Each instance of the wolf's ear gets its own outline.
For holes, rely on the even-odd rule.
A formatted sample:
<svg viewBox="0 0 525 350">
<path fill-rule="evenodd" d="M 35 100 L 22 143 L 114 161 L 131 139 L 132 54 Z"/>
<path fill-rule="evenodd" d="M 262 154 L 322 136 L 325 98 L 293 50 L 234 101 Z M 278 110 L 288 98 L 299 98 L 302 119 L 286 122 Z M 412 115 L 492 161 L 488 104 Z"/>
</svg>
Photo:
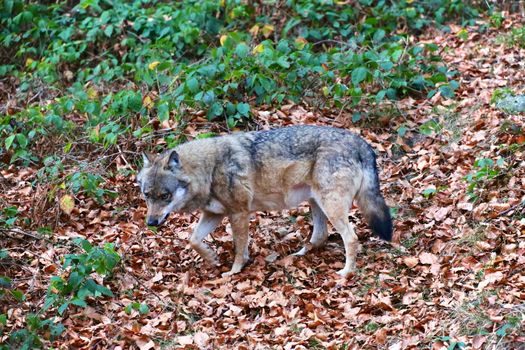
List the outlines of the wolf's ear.
<svg viewBox="0 0 525 350">
<path fill-rule="evenodd" d="M 179 157 L 178 153 L 174 150 L 173 149 L 169 155 L 168 162 L 167 164 L 170 169 L 174 169 L 178 167 L 179 167 L 180 163 L 179 161 Z"/>
<path fill-rule="evenodd" d="M 154 160 L 154 155 L 148 152 L 142 152 L 143 160 L 144 164 L 143 167 L 146 168 L 151 166 Z"/>
</svg>

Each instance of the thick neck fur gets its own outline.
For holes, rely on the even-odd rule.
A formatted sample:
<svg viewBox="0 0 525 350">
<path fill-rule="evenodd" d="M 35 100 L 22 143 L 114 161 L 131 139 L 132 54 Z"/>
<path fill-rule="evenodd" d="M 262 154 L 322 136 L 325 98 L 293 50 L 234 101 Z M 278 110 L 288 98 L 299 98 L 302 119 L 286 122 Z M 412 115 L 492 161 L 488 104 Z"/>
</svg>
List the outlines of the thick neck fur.
<svg viewBox="0 0 525 350">
<path fill-rule="evenodd" d="M 211 194 L 212 178 L 214 165 L 217 164 L 217 159 L 221 157 L 225 150 L 223 138 L 211 138 L 209 139 L 195 140 L 178 146 L 176 150 L 179 155 L 180 162 L 183 173 L 191 179 L 190 186 L 190 190 L 194 197 L 192 201 L 185 211 L 190 211 L 203 207 L 209 202 Z"/>
</svg>

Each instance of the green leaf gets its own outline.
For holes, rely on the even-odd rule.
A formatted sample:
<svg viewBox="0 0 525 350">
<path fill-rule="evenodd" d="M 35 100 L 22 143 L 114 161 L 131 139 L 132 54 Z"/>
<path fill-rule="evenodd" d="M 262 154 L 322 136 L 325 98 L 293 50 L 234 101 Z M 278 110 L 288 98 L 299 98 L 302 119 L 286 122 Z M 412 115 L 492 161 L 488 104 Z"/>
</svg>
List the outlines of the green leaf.
<svg viewBox="0 0 525 350">
<path fill-rule="evenodd" d="M 48 295 L 46 298 L 43 306 L 42 309 L 44 311 L 48 310 L 56 301 L 58 296 L 55 294 L 51 294 L 50 296 L 48 291 Z"/>
<path fill-rule="evenodd" d="M 238 113 L 242 115 L 243 116 L 248 116 L 250 111 L 250 105 L 246 103 L 239 103 L 236 108 L 237 108 Z"/>
<path fill-rule="evenodd" d="M 403 54 L 403 50 L 398 50 L 394 51 L 391 55 L 392 61 L 396 62 L 399 61 L 399 60 Z"/>
<path fill-rule="evenodd" d="M 197 79 L 193 77 L 186 81 L 186 85 L 191 92 L 194 93 L 198 91 L 199 89 L 199 84 Z"/>
<path fill-rule="evenodd" d="M 143 314 L 147 314 L 149 311 L 149 307 L 145 304 L 141 303 L 138 309 L 139 313 L 145 315 Z"/>
<path fill-rule="evenodd" d="M 7 151 L 11 146 L 14 140 L 16 135 L 12 135 L 8 137 L 4 140 L 5 145 Z"/>
<path fill-rule="evenodd" d="M 159 104 L 157 108 L 157 115 L 160 121 L 163 122 L 169 119 L 169 105 L 167 102 L 163 102 Z"/>
<path fill-rule="evenodd" d="M 136 93 L 131 95 L 129 99 L 129 106 L 133 111 L 138 112 L 142 109 L 142 96 L 140 92 L 138 92 Z"/>
<path fill-rule="evenodd" d="M 0 324 L 5 326 L 7 323 L 7 315 L 5 314 L 0 314 Z"/>
<path fill-rule="evenodd" d="M 105 28 L 104 33 L 107 37 L 111 37 L 114 28 L 113 25 L 109 25 Z"/>
<path fill-rule="evenodd" d="M 444 85 L 440 86 L 439 90 L 442 96 L 446 98 L 450 98 L 454 97 L 454 92 L 452 88 L 448 85 Z"/>
<path fill-rule="evenodd" d="M 69 277 L 68 282 L 69 288 L 76 289 L 84 279 L 77 271 L 72 271 Z"/>
<path fill-rule="evenodd" d="M 6 276 L 1 276 L 0 274 L 0 288 L 10 288 L 12 279 Z"/>
<path fill-rule="evenodd" d="M 9 292 L 11 293 L 11 294 L 17 301 L 21 302 L 25 301 L 26 297 L 22 291 L 18 290 L 13 290 Z"/>
<path fill-rule="evenodd" d="M 236 108 L 234 104 L 230 102 L 227 102 L 226 105 L 226 111 L 228 115 L 232 115 L 236 113 Z"/>
<path fill-rule="evenodd" d="M 284 68 L 289 68 L 290 66 L 290 64 L 285 56 L 281 56 L 277 61 L 277 64 Z"/>
<path fill-rule="evenodd" d="M 406 133 L 408 130 L 406 126 L 402 125 L 402 126 L 398 128 L 397 132 L 400 137 L 404 137 Z"/>
<path fill-rule="evenodd" d="M 156 67 L 157 69 L 157 71 L 163 71 L 168 69 L 172 67 L 172 62 L 168 61 L 165 61 L 161 63 Z"/>
<path fill-rule="evenodd" d="M 89 241 L 84 239 L 81 241 L 81 245 L 84 250 L 88 253 L 92 251 L 93 247 Z"/>
<path fill-rule="evenodd" d="M 246 57 L 249 51 L 249 47 L 244 43 L 241 43 L 237 45 L 235 51 L 236 55 L 237 55 L 241 58 L 242 58 Z"/>
<path fill-rule="evenodd" d="M 69 302 L 65 302 L 67 303 L 64 303 L 58 308 L 57 313 L 58 311 L 59 315 L 61 315 L 65 312 L 69 305 Z"/>
<path fill-rule="evenodd" d="M 74 298 L 71 302 L 71 304 L 78 305 L 76 306 L 84 307 L 84 308 L 88 306 L 85 300 L 80 299 L 78 298 Z"/>
<path fill-rule="evenodd" d="M 14 2 L 13 0 L 5 0 L 4 2 L 4 6 L 7 13 L 10 14 L 12 13 Z"/>
<path fill-rule="evenodd" d="M 213 132 L 204 132 L 206 133 L 201 133 L 195 136 L 196 139 L 203 139 L 208 138 L 215 137 L 217 134 Z"/>
<path fill-rule="evenodd" d="M 378 42 L 380 42 L 385 36 L 386 32 L 384 30 L 380 29 L 376 30 L 373 36 L 373 41 Z"/>
<path fill-rule="evenodd" d="M 50 333 L 53 339 L 59 336 L 64 332 L 65 328 L 63 324 L 61 323 L 56 323 L 58 324 L 51 325 L 50 328 Z"/>
<path fill-rule="evenodd" d="M 387 91 L 385 90 L 380 90 L 376 95 L 375 99 L 376 99 L 377 102 L 379 102 L 383 100 L 385 96 Z"/>
<path fill-rule="evenodd" d="M 1 250 L 0 251 L 0 260 L 7 258 L 9 255 L 8 251 L 4 249 L 3 249 Z"/>
<path fill-rule="evenodd" d="M 422 192 L 422 195 L 426 198 L 427 198 L 433 195 L 437 192 L 437 189 L 433 186 L 426 189 Z"/>
<path fill-rule="evenodd" d="M 106 296 L 111 297 L 113 296 L 113 292 L 110 289 L 99 284 L 96 285 L 95 290 L 101 294 Z"/>
<path fill-rule="evenodd" d="M 358 86 L 360 83 L 366 79 L 367 75 L 369 72 L 367 68 L 363 67 L 358 67 L 352 71 L 351 77 L 352 83 L 355 85 L 353 86 Z"/>
<path fill-rule="evenodd" d="M 464 28 L 463 28 L 455 34 L 455 35 L 464 41 L 466 41 L 468 38 L 468 31 Z"/>
<path fill-rule="evenodd" d="M 219 102 L 214 102 L 210 108 L 209 111 L 209 115 L 212 117 L 221 116 L 224 110 L 224 109 L 221 103 Z"/>
<path fill-rule="evenodd" d="M 229 128 L 234 128 L 236 126 L 237 122 L 236 118 L 237 114 L 236 115 L 230 116 L 228 116 L 227 120 L 227 124 Z"/>
</svg>

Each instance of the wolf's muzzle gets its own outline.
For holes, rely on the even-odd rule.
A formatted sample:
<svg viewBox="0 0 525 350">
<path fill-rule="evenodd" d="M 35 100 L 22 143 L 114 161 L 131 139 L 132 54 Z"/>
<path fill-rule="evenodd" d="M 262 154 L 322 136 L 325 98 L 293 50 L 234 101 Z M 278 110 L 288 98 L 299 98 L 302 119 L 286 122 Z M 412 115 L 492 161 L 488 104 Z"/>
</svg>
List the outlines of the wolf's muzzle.
<svg viewBox="0 0 525 350">
<path fill-rule="evenodd" d="M 150 226 L 159 226 L 163 224 L 166 218 L 166 216 L 164 216 L 159 218 L 151 217 L 147 217 L 146 222 L 147 225 Z"/>
<path fill-rule="evenodd" d="M 159 219 L 155 218 L 147 218 L 147 222 L 146 222 L 148 226 L 158 226 L 160 224 Z"/>
</svg>

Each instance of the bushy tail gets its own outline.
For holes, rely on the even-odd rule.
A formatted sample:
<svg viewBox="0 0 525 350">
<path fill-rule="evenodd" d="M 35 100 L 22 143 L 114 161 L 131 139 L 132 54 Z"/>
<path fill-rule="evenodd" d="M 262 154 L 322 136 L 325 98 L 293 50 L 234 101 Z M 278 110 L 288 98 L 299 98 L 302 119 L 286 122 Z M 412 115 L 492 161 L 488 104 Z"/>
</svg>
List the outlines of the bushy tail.
<svg viewBox="0 0 525 350">
<path fill-rule="evenodd" d="M 389 208 L 386 204 L 384 199 L 380 192 L 378 175 L 375 158 L 375 156 L 371 150 L 372 155 L 365 158 L 369 161 L 364 163 L 364 178 L 360 189 L 356 197 L 357 204 L 365 219 L 374 233 L 382 239 L 387 241 L 391 241 L 393 228 L 392 225 L 392 221 Z"/>
</svg>

